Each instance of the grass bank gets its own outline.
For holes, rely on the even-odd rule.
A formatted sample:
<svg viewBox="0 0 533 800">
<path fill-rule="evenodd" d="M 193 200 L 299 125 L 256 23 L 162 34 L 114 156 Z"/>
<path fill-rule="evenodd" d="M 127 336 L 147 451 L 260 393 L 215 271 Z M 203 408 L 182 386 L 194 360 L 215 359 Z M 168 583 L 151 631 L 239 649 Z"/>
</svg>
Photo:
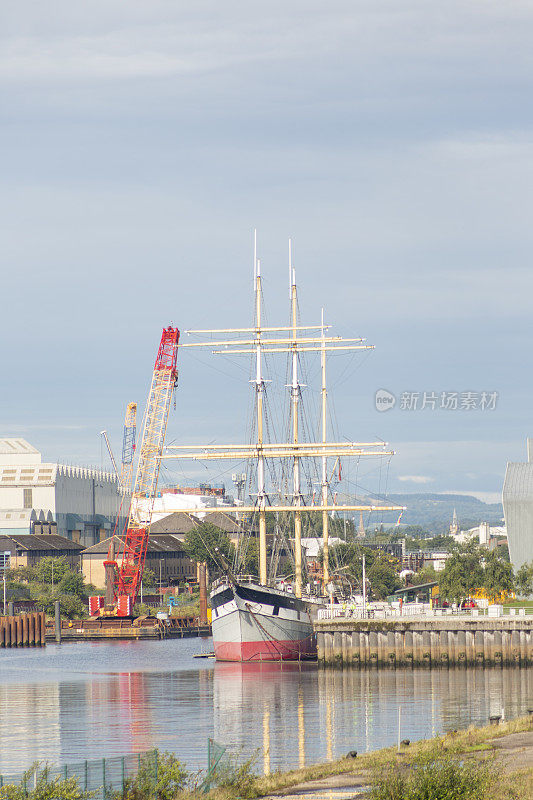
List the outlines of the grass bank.
<svg viewBox="0 0 533 800">
<path fill-rule="evenodd" d="M 495 739 L 512 734 L 532 731 L 532 723 L 529 717 L 523 717 L 495 726 L 491 726 L 477 728 L 473 727 L 427 740 L 422 740 L 402 747 L 399 755 L 396 746 L 360 755 L 355 758 L 349 757 L 287 772 L 274 772 L 269 775 L 256 778 L 250 788 L 249 797 L 260 797 L 290 789 L 299 784 L 332 776 L 349 774 L 366 777 L 370 780 L 380 770 L 386 771 L 398 768 L 408 768 L 411 763 L 421 756 L 437 752 L 455 756 L 490 757 L 492 750 L 491 744 Z M 525 800 L 533 799 L 533 769 L 526 772 L 502 776 L 501 786 L 494 789 L 493 797 L 519 797 Z M 514 784 L 520 791 L 514 794 Z"/>
</svg>

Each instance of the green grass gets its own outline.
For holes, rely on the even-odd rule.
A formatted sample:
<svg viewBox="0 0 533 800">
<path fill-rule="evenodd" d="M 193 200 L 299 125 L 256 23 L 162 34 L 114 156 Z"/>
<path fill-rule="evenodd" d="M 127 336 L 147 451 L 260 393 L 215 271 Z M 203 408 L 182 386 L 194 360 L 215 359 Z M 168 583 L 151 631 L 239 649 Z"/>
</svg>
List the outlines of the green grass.
<svg viewBox="0 0 533 800">
<path fill-rule="evenodd" d="M 502 604 L 504 608 L 514 607 L 533 608 L 533 600 L 511 600 Z"/>
<path fill-rule="evenodd" d="M 368 776 L 369 781 L 373 771 L 392 767 L 398 764 L 398 755 L 396 746 L 360 755 L 356 759 L 344 758 L 331 762 L 325 762 L 301 769 L 284 772 L 276 772 L 256 778 L 250 797 L 258 797 L 289 788 L 298 784 L 331 776 L 351 773 L 360 776 Z M 433 752 L 436 748 L 440 751 L 452 755 L 466 755 L 491 750 L 490 743 L 494 739 L 514 733 L 524 732 L 532 730 L 530 717 L 521 717 L 499 725 L 476 728 L 472 726 L 465 730 L 450 733 L 428 740 L 421 740 L 401 749 L 403 762 L 407 766 L 415 759 Z M 533 787 L 533 776 L 530 785 Z"/>
</svg>

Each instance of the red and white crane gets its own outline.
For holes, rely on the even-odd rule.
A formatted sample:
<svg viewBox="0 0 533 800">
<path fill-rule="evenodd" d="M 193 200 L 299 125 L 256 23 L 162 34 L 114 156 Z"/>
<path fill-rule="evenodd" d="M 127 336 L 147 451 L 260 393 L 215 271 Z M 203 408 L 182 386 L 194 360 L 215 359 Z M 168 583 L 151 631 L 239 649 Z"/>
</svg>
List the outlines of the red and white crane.
<svg viewBox="0 0 533 800">
<path fill-rule="evenodd" d="M 114 573 L 115 608 L 110 612 L 119 616 L 131 615 L 142 579 L 149 537 L 149 530 L 157 488 L 161 457 L 173 393 L 177 383 L 177 356 L 180 332 L 177 328 L 169 327 L 163 330 L 154 368 L 150 391 L 145 412 L 138 464 L 120 566 L 111 556 L 104 563 L 107 573 L 110 568 Z M 91 609 L 91 614 L 110 613 L 101 607 Z"/>
</svg>

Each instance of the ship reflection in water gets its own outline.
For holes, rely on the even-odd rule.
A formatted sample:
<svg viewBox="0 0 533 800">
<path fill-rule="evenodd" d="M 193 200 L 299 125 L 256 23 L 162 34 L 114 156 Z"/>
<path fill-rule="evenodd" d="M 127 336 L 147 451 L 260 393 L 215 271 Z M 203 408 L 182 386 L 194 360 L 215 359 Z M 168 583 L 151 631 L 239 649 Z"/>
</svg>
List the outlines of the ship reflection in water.
<svg viewBox="0 0 533 800">
<path fill-rule="evenodd" d="M 250 753 L 253 745 L 259 749 L 265 772 L 281 767 L 300 767 L 321 760 L 332 760 L 353 749 L 363 752 L 393 744 L 397 739 L 398 706 L 401 706 L 402 736 L 415 740 L 473 724 L 486 724 L 490 715 L 501 714 L 508 719 L 526 713 L 531 704 L 533 684 L 533 670 L 504 669 L 468 670 L 399 670 L 395 671 L 321 670 L 307 665 L 291 666 L 216 663 L 214 673 L 214 735 L 217 740 L 245 753 Z"/>
<path fill-rule="evenodd" d="M 36 759 L 62 764 L 143 751 L 154 747 L 175 752 L 192 770 L 205 767 L 208 736 L 244 757 L 257 753 L 256 769 L 266 772 L 336 758 L 352 749 L 363 752 L 395 743 L 399 704 L 402 710 L 402 735 L 413 740 L 449 730 L 487 722 L 489 715 L 502 714 L 508 719 L 527 712 L 533 701 L 533 669 L 483 669 L 351 671 L 321 670 L 316 665 L 215 663 L 191 658 L 203 648 L 198 639 L 167 642 L 48 645 L 45 649 L 20 652 L 9 650 L 0 651 L 0 775 L 24 770 Z"/>
</svg>

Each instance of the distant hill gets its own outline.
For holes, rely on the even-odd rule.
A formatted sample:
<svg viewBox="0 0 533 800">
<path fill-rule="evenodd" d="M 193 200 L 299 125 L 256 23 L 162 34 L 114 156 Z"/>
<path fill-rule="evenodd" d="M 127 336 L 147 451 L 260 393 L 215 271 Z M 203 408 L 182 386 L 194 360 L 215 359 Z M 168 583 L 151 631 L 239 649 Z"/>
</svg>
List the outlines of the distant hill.
<svg viewBox="0 0 533 800">
<path fill-rule="evenodd" d="M 447 530 L 452 520 L 454 508 L 456 510 L 459 526 L 464 529 L 478 525 L 482 521 L 495 525 L 500 523 L 503 518 L 503 509 L 501 503 L 488 504 L 470 495 L 457 494 L 408 493 L 404 494 L 391 494 L 386 498 L 396 504 L 406 506 L 406 511 L 402 514 L 401 523 L 408 525 L 420 525 L 435 533 L 441 533 Z M 384 515 L 384 524 L 396 522 L 397 515 Z"/>
</svg>

